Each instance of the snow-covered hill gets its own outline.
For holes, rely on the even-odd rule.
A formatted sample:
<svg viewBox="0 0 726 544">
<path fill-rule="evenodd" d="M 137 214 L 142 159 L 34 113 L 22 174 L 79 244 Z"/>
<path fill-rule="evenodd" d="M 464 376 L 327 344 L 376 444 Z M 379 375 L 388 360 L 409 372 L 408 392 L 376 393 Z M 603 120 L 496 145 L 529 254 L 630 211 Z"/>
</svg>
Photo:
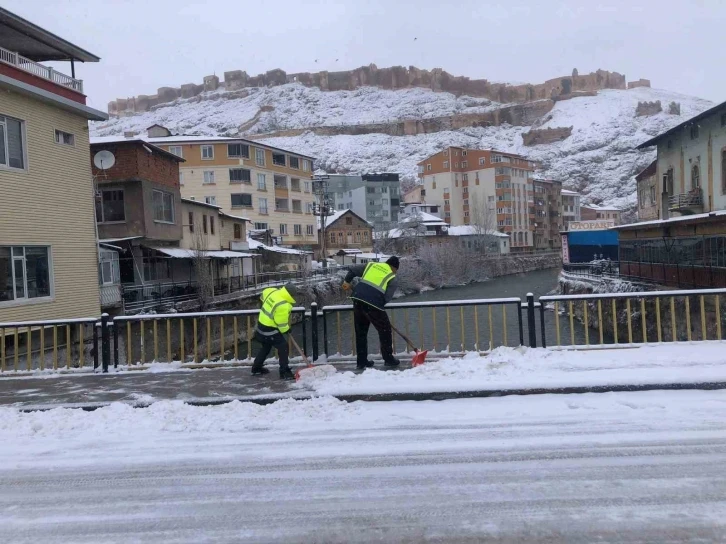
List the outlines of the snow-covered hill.
<svg viewBox="0 0 726 544">
<path fill-rule="evenodd" d="M 410 180 L 415 179 L 417 162 L 448 145 L 489 148 L 518 153 L 542 162 L 544 176 L 563 181 L 566 186 L 584 192 L 586 201 L 616 205 L 632 205 L 635 189 L 634 176 L 655 157 L 654 151 L 636 151 L 636 146 L 649 138 L 712 106 L 709 101 L 658 89 L 638 88 L 630 90 L 602 90 L 598 95 L 557 102 L 553 110 L 537 123 L 539 128 L 573 126 L 572 135 L 564 141 L 530 147 L 523 146 L 521 135 L 531 128 L 508 126 L 472 128 L 411 136 L 392 136 L 384 134 L 321 136 L 309 132 L 296 136 L 264 139 L 265 143 L 318 157 L 318 168 L 332 172 L 397 171 Z M 236 135 L 247 122 L 247 134 L 259 134 L 271 131 L 324 126 L 387 122 L 404 119 L 437 117 L 459 113 L 478 113 L 502 106 L 487 100 L 416 89 L 392 91 L 369 87 L 348 91 L 326 92 L 296 84 L 264 89 L 248 89 L 249 94 L 219 91 L 165 105 L 146 113 L 95 124 L 92 129 L 94 135 L 114 135 L 131 130 L 140 131 L 157 122 L 177 133 L 208 135 Z M 671 100 L 681 104 L 681 116 L 660 113 L 652 116 L 635 117 L 637 102 L 660 100 L 666 111 Z"/>
</svg>

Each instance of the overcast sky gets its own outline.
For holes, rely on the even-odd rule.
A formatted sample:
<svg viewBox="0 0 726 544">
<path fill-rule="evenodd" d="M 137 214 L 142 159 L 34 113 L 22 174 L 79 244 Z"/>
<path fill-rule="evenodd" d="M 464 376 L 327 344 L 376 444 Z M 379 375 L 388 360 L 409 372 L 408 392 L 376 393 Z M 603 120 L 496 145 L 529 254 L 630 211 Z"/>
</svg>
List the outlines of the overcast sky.
<svg viewBox="0 0 726 544">
<path fill-rule="evenodd" d="M 576 67 L 582 74 L 601 68 L 626 74 L 627 79 L 649 78 L 653 86 L 718 101 L 726 100 L 726 70 L 723 62 L 726 37 L 726 0 L 593 2 L 589 0 L 488 2 L 480 0 L 438 1 L 430 0 L 278 0 L 271 2 L 240 0 L 208 0 L 201 2 L 174 0 L 2 0 L 2 6 L 102 57 L 101 63 L 78 66 L 76 76 L 84 79 L 90 105 L 106 112 L 106 102 L 121 97 L 155 93 L 160 86 L 177 86 L 189 82 L 200 83 L 205 75 L 240 69 L 253 76 L 277 67 L 289 72 L 350 69 L 375 62 L 380 67 L 399 65 L 427 68 L 441 67 L 453 74 L 492 80 L 537 83 L 556 76 L 567 75 Z M 70 67 L 66 64 L 58 68 L 70 74 Z"/>
</svg>

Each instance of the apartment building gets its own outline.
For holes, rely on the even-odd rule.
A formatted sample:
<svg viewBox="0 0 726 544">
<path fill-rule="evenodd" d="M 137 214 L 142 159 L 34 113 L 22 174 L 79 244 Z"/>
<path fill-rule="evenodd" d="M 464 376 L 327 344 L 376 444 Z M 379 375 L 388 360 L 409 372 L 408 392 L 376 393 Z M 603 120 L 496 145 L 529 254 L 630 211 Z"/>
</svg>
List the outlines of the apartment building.
<svg viewBox="0 0 726 544">
<path fill-rule="evenodd" d="M 563 230 L 568 230 L 568 226 L 570 222 L 576 222 L 581 220 L 581 195 L 576 192 L 564 189 L 561 190 L 562 208 L 562 226 Z"/>
<path fill-rule="evenodd" d="M 534 250 L 549 250 L 561 248 L 562 212 L 562 199 L 561 195 L 562 187 L 561 182 L 552 180 L 535 179 L 533 182 L 535 219 L 534 224 Z"/>
<path fill-rule="evenodd" d="M 456 147 L 449 147 L 418 163 L 419 174 L 427 204 L 443 206 L 443 219 L 452 226 L 475 224 L 488 230 L 497 230 L 510 235 L 512 252 L 534 250 L 535 213 L 533 176 L 538 164 L 518 155 L 489 150 L 481 150 Z"/>
<path fill-rule="evenodd" d="M 243 216 L 251 220 L 253 229 L 271 230 L 279 245 L 309 248 L 317 243 L 316 220 L 313 211 L 312 171 L 314 158 L 265 145 L 260 143 L 237 138 L 171 135 L 166 128 L 155 125 L 148 129 L 143 139 L 184 159 L 180 166 L 179 181 L 182 197 L 219 206 L 224 213 Z"/>
<path fill-rule="evenodd" d="M 580 212 L 582 221 L 591 221 L 604 220 L 611 221 L 616 225 L 621 225 L 621 211 L 619 208 L 608 206 L 589 205 L 587 206 L 582 206 Z"/>
<path fill-rule="evenodd" d="M 637 215 L 639 221 L 659 219 L 661 214 L 660 201 L 658 197 L 657 166 L 657 160 L 653 162 L 636 176 L 638 202 Z"/>
<path fill-rule="evenodd" d="M 88 120 L 106 120 L 108 115 L 87 106 L 82 81 L 75 77 L 75 61 L 98 62 L 98 57 L 52 33 L 0 7 L 0 186 L 2 190 L 0 201 L 0 322 L 76 318 L 100 314 L 98 259 L 94 215 L 93 182 L 89 157 Z M 71 76 L 41 63 L 48 61 L 69 61 Z"/>
<path fill-rule="evenodd" d="M 399 220 L 400 198 L 400 178 L 398 173 L 370 173 L 372 174 L 352 175 L 328 174 L 328 196 L 335 211 L 351 210 L 371 223 L 378 229 L 390 227 L 391 223 L 395 223 Z"/>
</svg>

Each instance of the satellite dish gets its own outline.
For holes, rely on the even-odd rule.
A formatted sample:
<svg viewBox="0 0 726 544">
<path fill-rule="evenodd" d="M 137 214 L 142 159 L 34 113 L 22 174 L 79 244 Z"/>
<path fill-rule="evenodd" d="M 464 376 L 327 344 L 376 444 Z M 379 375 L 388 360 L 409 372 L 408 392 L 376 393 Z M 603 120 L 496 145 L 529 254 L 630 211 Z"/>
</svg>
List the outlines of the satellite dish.
<svg viewBox="0 0 726 544">
<path fill-rule="evenodd" d="M 105 170 L 109 169 L 114 166 L 115 162 L 115 157 L 113 153 L 107 150 L 103 150 L 96 153 L 93 160 L 94 164 L 97 168 L 101 170 Z"/>
</svg>

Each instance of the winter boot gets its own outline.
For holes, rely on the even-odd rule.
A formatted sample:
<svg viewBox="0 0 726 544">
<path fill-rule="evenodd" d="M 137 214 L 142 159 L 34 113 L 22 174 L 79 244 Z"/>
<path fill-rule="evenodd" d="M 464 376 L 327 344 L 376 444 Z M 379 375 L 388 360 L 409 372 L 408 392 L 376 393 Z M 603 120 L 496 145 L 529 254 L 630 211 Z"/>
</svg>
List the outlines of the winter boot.
<svg viewBox="0 0 726 544">
<path fill-rule="evenodd" d="M 384 361 L 384 366 L 387 367 L 396 367 L 400 365 L 400 361 L 396 358 L 392 358 Z"/>
<path fill-rule="evenodd" d="M 282 380 L 294 380 L 295 378 L 294 374 L 289 367 L 281 367 L 279 372 L 281 381 Z"/>
<path fill-rule="evenodd" d="M 261 366 L 257 367 L 253 365 L 251 369 L 251 374 L 254 376 L 259 376 L 267 374 L 269 374 L 269 369 L 268 369 L 263 366 Z"/>
<path fill-rule="evenodd" d="M 374 367 L 374 362 L 369 360 L 362 364 L 360 363 L 357 364 L 357 369 L 362 370 L 366 368 L 370 368 Z"/>
</svg>

